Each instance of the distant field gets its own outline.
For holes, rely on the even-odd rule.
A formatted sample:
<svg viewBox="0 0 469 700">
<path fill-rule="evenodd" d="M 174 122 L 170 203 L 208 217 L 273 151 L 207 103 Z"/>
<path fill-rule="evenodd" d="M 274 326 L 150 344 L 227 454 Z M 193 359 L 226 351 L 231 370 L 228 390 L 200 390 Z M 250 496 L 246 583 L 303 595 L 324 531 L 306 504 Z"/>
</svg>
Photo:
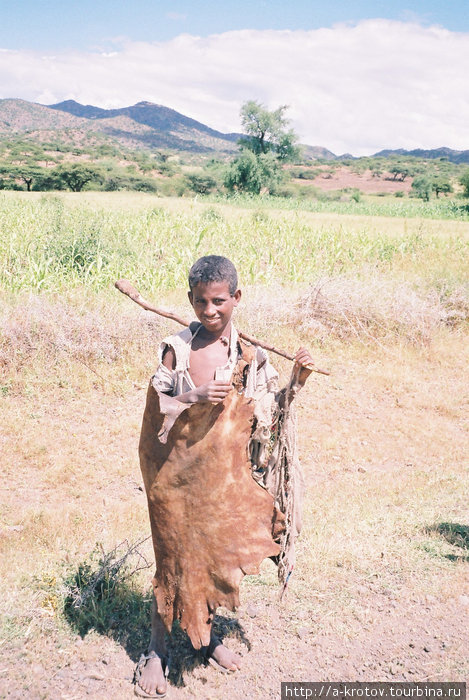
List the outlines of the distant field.
<svg viewBox="0 0 469 700">
<path fill-rule="evenodd" d="M 438 218 L 435 203 L 417 205 L 413 213 L 424 212 L 425 218 L 396 218 L 400 203 L 391 203 L 397 208 L 392 218 L 380 217 L 391 204 L 361 203 L 337 203 L 292 210 L 288 201 L 269 199 L 265 207 L 262 199 L 240 198 L 227 205 L 180 199 L 166 200 L 148 195 L 87 193 L 59 195 L 4 193 L 0 195 L 0 286 L 6 293 L 24 290 L 58 292 L 81 286 L 96 290 L 110 288 L 117 277 L 131 277 L 148 291 L 167 290 L 184 287 L 188 267 L 199 255 L 216 252 L 227 255 L 238 265 L 244 284 L 307 284 L 324 275 L 350 274 L 367 276 L 370 267 L 377 272 L 410 279 L 418 278 L 432 284 L 443 275 L 451 286 L 467 281 L 469 223 Z M 411 204 L 407 202 L 401 206 L 405 211 Z"/>
</svg>

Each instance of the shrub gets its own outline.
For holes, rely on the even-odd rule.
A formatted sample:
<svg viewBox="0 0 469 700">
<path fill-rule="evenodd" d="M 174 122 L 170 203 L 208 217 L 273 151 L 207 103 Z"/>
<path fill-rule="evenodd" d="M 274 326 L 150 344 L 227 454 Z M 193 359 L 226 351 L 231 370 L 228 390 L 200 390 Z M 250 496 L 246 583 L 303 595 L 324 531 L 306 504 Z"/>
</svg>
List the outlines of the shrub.
<svg viewBox="0 0 469 700">
<path fill-rule="evenodd" d="M 199 194 L 207 194 L 211 192 L 216 186 L 216 182 L 214 178 L 209 175 L 202 173 L 193 173 L 186 176 L 186 180 L 190 189 L 195 192 Z"/>
</svg>

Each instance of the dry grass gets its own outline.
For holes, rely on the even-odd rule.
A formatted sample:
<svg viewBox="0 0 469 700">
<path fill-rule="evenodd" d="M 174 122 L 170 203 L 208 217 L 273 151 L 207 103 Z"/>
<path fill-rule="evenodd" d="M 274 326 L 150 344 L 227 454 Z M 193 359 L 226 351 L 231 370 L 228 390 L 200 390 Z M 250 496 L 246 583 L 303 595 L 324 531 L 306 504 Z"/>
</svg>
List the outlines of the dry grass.
<svg viewBox="0 0 469 700">
<path fill-rule="evenodd" d="M 462 286 L 450 291 L 433 288 L 429 290 L 422 284 L 420 290 L 415 283 L 399 282 L 386 276 L 373 274 L 367 278 L 337 276 L 320 278 L 296 304 L 296 314 L 305 331 L 317 337 L 323 338 L 331 336 L 344 338 L 353 336 L 365 339 L 377 340 L 392 336 L 400 342 L 409 341 L 416 344 L 429 344 L 441 326 L 457 327 L 466 324 L 469 318 L 469 298 L 467 290 Z"/>
</svg>

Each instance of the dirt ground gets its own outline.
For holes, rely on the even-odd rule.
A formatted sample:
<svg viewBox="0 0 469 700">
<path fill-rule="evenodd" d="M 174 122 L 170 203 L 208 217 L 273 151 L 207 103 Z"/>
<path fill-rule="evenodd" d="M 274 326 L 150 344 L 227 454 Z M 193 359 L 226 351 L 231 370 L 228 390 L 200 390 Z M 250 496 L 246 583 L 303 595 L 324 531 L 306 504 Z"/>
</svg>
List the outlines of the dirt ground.
<svg viewBox="0 0 469 700">
<path fill-rule="evenodd" d="M 274 565 L 265 562 L 260 577 L 247 577 L 241 592 L 242 606 L 236 615 L 221 610 L 216 626 L 228 645 L 243 655 L 243 669 L 235 674 L 220 674 L 191 649 L 183 633 L 176 627 L 171 650 L 170 693 L 171 698 L 280 698 L 280 681 L 424 681 L 467 681 L 469 638 L 469 497 L 467 477 L 467 345 L 455 335 L 451 344 L 422 351 L 341 348 L 328 358 L 331 378 L 315 377 L 300 397 L 299 420 L 300 449 L 307 486 L 304 529 L 298 548 L 298 564 L 285 601 L 279 604 Z M 2 570 L 2 608 L 9 621 L 1 643 L 0 696 L 7 698 L 131 698 L 133 670 L 149 629 L 136 630 L 131 618 L 102 634 L 91 629 L 81 636 L 61 614 L 57 602 L 44 597 L 44 581 L 60 579 L 60 565 L 75 566 L 99 540 L 108 548 L 125 537 L 133 538 L 149 531 L 137 457 L 138 434 L 146 387 L 128 383 L 119 395 L 96 378 L 94 387 L 88 380 L 56 388 L 2 396 L 1 471 L 1 543 L 6 565 Z M 138 605 L 148 610 L 150 569 L 143 574 L 143 588 Z M 457 537 L 444 525 L 458 523 Z"/>
<path fill-rule="evenodd" d="M 324 173 L 317 176 L 314 180 L 308 181 L 313 185 L 321 190 L 326 191 L 338 190 L 346 188 L 355 188 L 366 194 L 381 193 L 387 193 L 391 194 L 397 191 L 401 191 L 407 193 L 411 191 L 412 178 L 407 178 L 403 181 L 393 179 L 392 175 L 383 174 L 379 177 L 373 177 L 372 172 L 368 170 L 363 173 L 354 173 L 350 168 L 340 167 L 331 170 L 325 169 Z M 305 180 L 298 179 L 294 182 L 305 184 Z"/>
</svg>

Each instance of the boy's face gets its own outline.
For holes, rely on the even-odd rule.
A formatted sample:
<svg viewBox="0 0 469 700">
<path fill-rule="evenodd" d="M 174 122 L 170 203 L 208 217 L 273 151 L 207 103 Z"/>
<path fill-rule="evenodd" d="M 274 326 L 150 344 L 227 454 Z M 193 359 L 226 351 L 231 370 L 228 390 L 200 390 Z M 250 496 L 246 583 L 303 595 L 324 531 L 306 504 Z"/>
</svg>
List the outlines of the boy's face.
<svg viewBox="0 0 469 700">
<path fill-rule="evenodd" d="M 188 293 L 189 300 L 194 310 L 197 317 L 207 331 L 211 333 L 222 332 L 231 320 L 233 310 L 238 304 L 241 297 L 241 292 L 239 289 L 231 296 L 227 280 L 219 282 L 200 283 Z"/>
</svg>

